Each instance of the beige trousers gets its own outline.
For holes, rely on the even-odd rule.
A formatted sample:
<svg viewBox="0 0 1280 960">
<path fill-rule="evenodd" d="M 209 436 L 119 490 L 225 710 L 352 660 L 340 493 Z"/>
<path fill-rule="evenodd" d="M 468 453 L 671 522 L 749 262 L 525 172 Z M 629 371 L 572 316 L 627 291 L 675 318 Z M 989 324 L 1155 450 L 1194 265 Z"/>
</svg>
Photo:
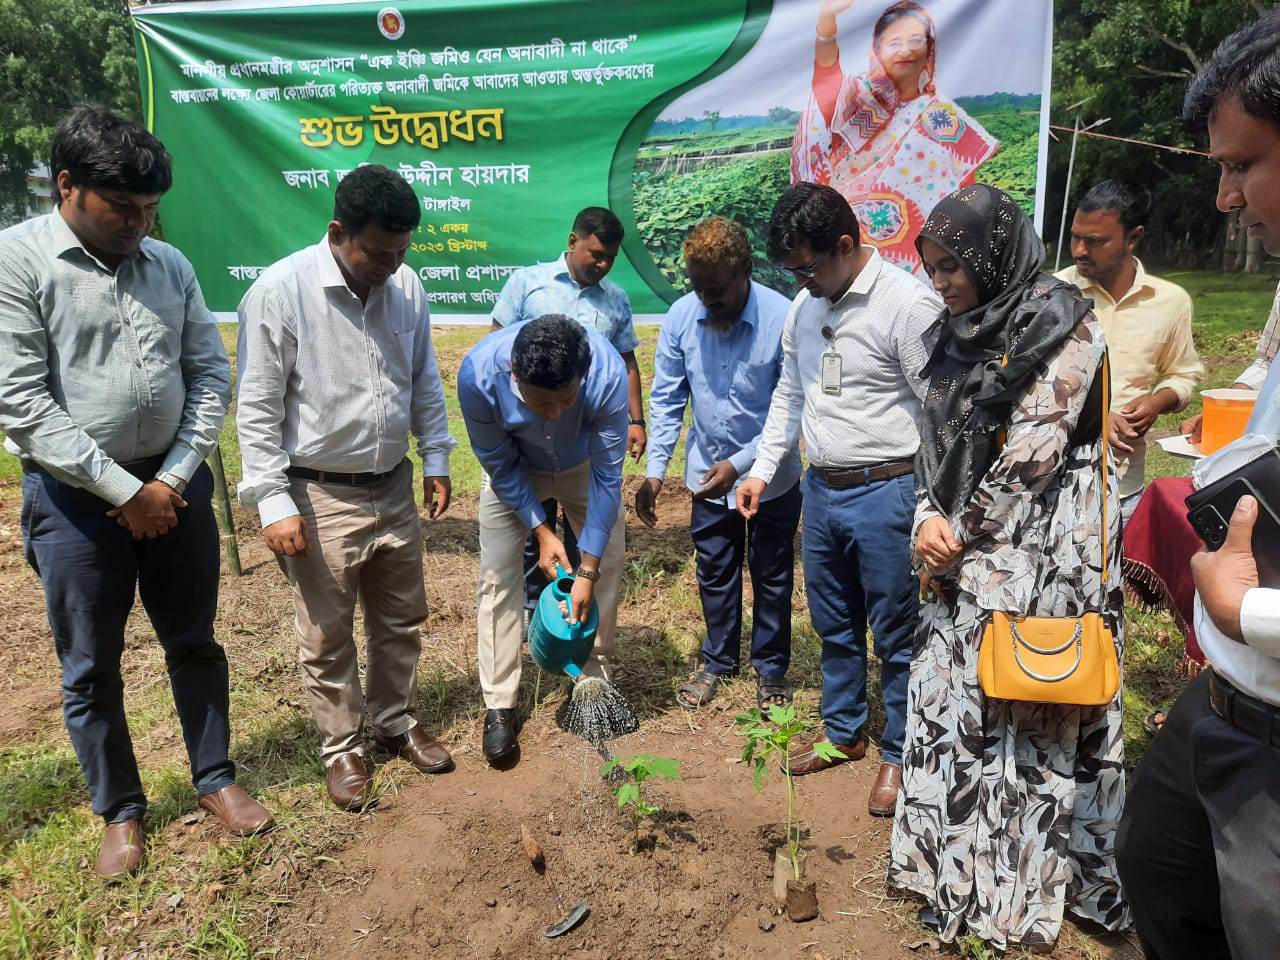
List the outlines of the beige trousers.
<svg viewBox="0 0 1280 960">
<path fill-rule="evenodd" d="M 480 549 L 480 574 L 477 595 L 478 667 L 484 702 L 488 709 L 512 708 L 517 704 L 521 671 L 522 613 L 524 604 L 523 553 L 529 530 L 523 521 L 498 498 L 485 478 L 479 504 Z M 600 565 L 600 576 L 593 594 L 601 615 L 593 656 L 607 658 L 613 656 L 617 618 L 617 608 L 625 555 L 625 511 L 620 508 Z M 559 473 L 527 472 L 537 500 L 555 498 L 564 510 L 575 533 L 580 537 L 585 518 L 591 467 L 589 461 Z"/>
<path fill-rule="evenodd" d="M 293 593 L 302 678 L 322 740 L 322 756 L 327 764 L 346 751 L 362 752 L 361 728 L 366 709 L 374 732 L 390 737 L 404 733 L 415 724 L 412 713 L 416 698 L 416 667 L 420 652 L 420 629 L 427 616 L 422 559 L 420 522 L 414 496 L 414 469 L 407 459 L 393 474 L 369 486 L 355 487 L 291 479 L 290 492 L 304 520 L 309 547 L 307 557 L 281 558 Z M 353 627 L 356 602 L 363 610 L 366 641 L 365 690 L 361 689 Z"/>
</svg>

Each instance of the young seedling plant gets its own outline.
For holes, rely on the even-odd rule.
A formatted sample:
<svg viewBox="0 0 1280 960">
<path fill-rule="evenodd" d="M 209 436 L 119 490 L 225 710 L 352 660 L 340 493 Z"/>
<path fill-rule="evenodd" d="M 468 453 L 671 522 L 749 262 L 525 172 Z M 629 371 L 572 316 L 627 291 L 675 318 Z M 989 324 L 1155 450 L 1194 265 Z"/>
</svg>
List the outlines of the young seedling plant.
<svg viewBox="0 0 1280 960">
<path fill-rule="evenodd" d="M 761 792 L 770 762 L 776 762 L 781 766 L 785 779 L 787 803 L 786 814 L 786 847 L 795 881 L 799 883 L 801 879 L 799 858 L 802 833 L 802 827 L 797 808 L 794 781 L 790 768 L 790 755 L 793 742 L 810 728 L 810 723 L 792 706 L 773 705 L 765 714 L 757 707 L 735 717 L 739 734 L 745 738 L 742 756 L 743 761 L 752 767 L 755 790 Z M 812 750 L 821 758 L 831 760 L 837 759 L 839 755 L 834 746 L 823 739 L 815 743 Z"/>
<path fill-rule="evenodd" d="M 640 826 L 646 818 L 651 819 L 662 811 L 660 806 L 649 801 L 645 796 L 644 783 L 652 777 L 673 781 L 680 778 L 679 763 L 676 759 L 648 754 L 643 754 L 628 758 L 613 758 L 601 769 L 601 777 L 608 779 L 620 773 L 621 780 L 612 792 L 619 809 L 627 810 L 632 820 L 633 830 L 632 850 L 637 853 L 640 848 Z"/>
</svg>

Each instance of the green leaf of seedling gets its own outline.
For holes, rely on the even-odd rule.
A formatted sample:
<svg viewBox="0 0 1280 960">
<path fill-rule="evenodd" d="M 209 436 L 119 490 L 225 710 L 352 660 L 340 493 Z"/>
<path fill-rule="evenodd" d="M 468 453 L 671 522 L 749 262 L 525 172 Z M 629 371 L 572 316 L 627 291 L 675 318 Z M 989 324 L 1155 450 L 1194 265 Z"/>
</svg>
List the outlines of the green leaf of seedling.
<svg viewBox="0 0 1280 960">
<path fill-rule="evenodd" d="M 653 757 L 649 767 L 650 775 L 673 781 L 680 779 L 679 761 L 673 758 L 663 757 Z"/>
<path fill-rule="evenodd" d="M 610 777 L 619 766 L 619 762 L 617 758 L 613 758 L 608 761 L 601 770 L 600 773 L 601 777 L 606 779 Z"/>
<path fill-rule="evenodd" d="M 797 714 L 794 706 L 784 706 L 774 705 L 769 708 L 768 717 L 769 721 L 777 726 L 782 727 L 795 723 Z"/>
<path fill-rule="evenodd" d="M 640 817 L 652 817 L 661 812 L 662 808 L 658 805 L 640 801 L 635 808 L 636 815 Z"/>
<path fill-rule="evenodd" d="M 754 765 L 753 779 L 756 792 L 761 792 L 764 779 L 767 772 L 767 765 L 763 759 L 758 759 Z"/>
<path fill-rule="evenodd" d="M 614 793 L 619 808 L 623 808 L 630 804 L 638 804 L 640 799 L 639 788 L 633 783 L 624 783 Z"/>
<path fill-rule="evenodd" d="M 833 744 L 825 740 L 814 742 L 812 749 L 814 754 L 823 759 L 829 761 L 834 761 L 839 759 L 843 756 Z"/>
</svg>

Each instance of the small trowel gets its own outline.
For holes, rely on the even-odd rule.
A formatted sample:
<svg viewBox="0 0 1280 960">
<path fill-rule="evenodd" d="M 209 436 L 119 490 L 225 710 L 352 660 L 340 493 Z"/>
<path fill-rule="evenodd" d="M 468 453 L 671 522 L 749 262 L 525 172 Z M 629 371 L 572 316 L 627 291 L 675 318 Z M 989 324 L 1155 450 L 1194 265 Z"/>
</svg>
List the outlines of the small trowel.
<svg viewBox="0 0 1280 960">
<path fill-rule="evenodd" d="M 588 916 L 590 908 L 585 900 L 581 901 L 569 912 L 565 913 L 564 903 L 547 869 L 544 853 L 527 827 L 521 824 L 521 841 L 528 860 L 535 871 L 545 879 L 554 897 L 561 919 L 544 930 L 544 937 L 549 939 L 558 937 L 574 929 Z"/>
</svg>

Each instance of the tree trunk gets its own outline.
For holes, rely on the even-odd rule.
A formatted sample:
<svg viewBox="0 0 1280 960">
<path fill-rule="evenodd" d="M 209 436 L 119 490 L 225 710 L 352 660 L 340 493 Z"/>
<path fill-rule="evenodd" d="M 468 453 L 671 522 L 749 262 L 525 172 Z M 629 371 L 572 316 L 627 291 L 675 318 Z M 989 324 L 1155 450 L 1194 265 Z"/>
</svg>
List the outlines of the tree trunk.
<svg viewBox="0 0 1280 960">
<path fill-rule="evenodd" d="M 1239 227 L 1237 214 L 1233 213 L 1228 215 L 1222 254 L 1222 272 L 1229 273 L 1236 271 Z"/>
<path fill-rule="evenodd" d="M 1260 272 L 1263 256 L 1263 249 L 1261 236 L 1248 236 L 1246 249 L 1244 271 L 1248 274 L 1256 274 Z"/>
</svg>

